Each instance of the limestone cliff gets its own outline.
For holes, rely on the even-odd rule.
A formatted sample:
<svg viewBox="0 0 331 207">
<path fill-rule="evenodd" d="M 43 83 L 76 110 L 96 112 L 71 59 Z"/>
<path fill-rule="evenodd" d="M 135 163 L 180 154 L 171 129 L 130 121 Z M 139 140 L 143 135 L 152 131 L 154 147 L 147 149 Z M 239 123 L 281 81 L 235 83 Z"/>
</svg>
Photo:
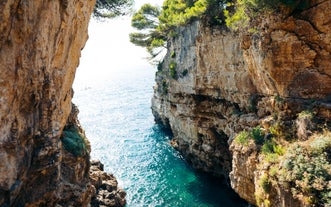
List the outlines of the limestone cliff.
<svg viewBox="0 0 331 207">
<path fill-rule="evenodd" d="M 309 140 L 311 135 L 330 130 L 331 106 L 330 98 L 331 92 L 331 15 L 331 0 L 314 0 L 308 9 L 291 13 L 287 11 L 268 14 L 256 20 L 255 25 L 258 32 L 252 34 L 245 31 L 233 32 L 224 27 L 213 28 L 199 20 L 177 30 L 177 35 L 168 42 L 168 52 L 156 75 L 156 84 L 152 101 L 152 110 L 156 120 L 172 130 L 174 136 L 172 143 L 194 167 L 229 180 L 233 189 L 243 198 L 253 204 L 261 206 L 305 206 L 312 202 L 304 199 L 306 193 L 295 193 L 291 187 L 293 183 L 281 180 L 276 172 L 269 173 L 270 168 L 283 171 L 281 160 L 285 152 L 279 152 L 274 162 L 265 161 L 267 156 L 261 152 L 265 144 L 274 140 L 286 149 L 294 142 L 301 146 L 301 141 Z M 262 135 L 262 143 L 239 144 L 233 141 L 240 132 L 251 132 L 253 129 Z M 315 119 L 304 121 L 298 114 L 307 111 L 311 112 Z M 266 174 L 273 178 L 263 183 L 267 192 L 261 192 L 261 183 Z M 323 186 L 327 189 L 331 186 Z"/>
<path fill-rule="evenodd" d="M 80 147 L 85 146 L 84 150 L 78 155 L 70 151 L 70 140 L 65 143 L 66 135 L 62 135 L 63 129 L 73 130 L 74 137 L 80 139 L 84 137 L 75 116 L 77 110 L 72 107 L 71 100 L 73 95 L 72 86 L 76 69 L 79 63 L 80 53 L 87 39 L 87 27 L 96 0 L 82 0 L 70 1 L 66 0 L 34 1 L 3 0 L 0 4 L 0 117 L 1 124 L 0 131 L 0 206 L 87 206 L 93 194 L 93 187 L 90 183 L 89 176 L 89 152 L 88 141 L 81 140 Z"/>
</svg>

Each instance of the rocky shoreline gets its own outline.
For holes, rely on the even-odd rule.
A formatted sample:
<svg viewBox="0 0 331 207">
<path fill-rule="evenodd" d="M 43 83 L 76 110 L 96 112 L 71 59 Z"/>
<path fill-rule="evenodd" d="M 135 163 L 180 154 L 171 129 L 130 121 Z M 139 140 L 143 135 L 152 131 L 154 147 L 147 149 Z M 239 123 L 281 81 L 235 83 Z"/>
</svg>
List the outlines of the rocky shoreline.
<svg viewBox="0 0 331 207">
<path fill-rule="evenodd" d="M 118 188 L 118 183 L 115 177 L 111 174 L 104 171 L 103 164 L 98 160 L 91 161 L 90 174 L 90 179 L 91 183 L 94 187 L 91 203 L 91 207 L 124 207 L 126 203 L 126 192 L 122 189 Z"/>
</svg>

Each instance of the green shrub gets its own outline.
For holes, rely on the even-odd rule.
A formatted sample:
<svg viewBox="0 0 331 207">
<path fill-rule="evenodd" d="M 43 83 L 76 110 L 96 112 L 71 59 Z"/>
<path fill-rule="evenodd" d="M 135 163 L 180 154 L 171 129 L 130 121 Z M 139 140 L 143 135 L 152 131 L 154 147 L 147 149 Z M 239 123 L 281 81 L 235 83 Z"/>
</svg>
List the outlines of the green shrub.
<svg viewBox="0 0 331 207">
<path fill-rule="evenodd" d="M 285 154 L 286 150 L 283 146 L 279 145 L 274 145 L 273 148 L 273 152 L 276 153 L 276 154 L 281 156 Z"/>
<path fill-rule="evenodd" d="M 242 0 L 238 0 L 237 2 L 237 6 L 235 12 L 233 13 L 229 12 L 233 9 L 230 8 L 235 6 L 234 5 L 233 3 L 228 3 L 227 5 L 227 9 L 224 10 L 224 16 L 226 17 L 225 21 L 227 26 L 232 29 L 237 30 L 244 27 L 247 27 L 250 19 L 246 13 L 245 14 L 246 7 Z"/>
<path fill-rule="evenodd" d="M 261 149 L 261 151 L 263 154 L 274 153 L 277 155 L 283 155 L 285 152 L 285 148 L 282 146 L 277 144 L 274 140 L 274 139 L 270 140 L 265 141 Z"/>
<path fill-rule="evenodd" d="M 261 149 L 262 154 L 266 155 L 265 156 L 265 160 L 269 163 L 278 163 L 279 161 L 280 156 L 281 156 L 285 153 L 285 149 L 283 146 L 279 145 L 273 140 L 266 140 Z"/>
<path fill-rule="evenodd" d="M 76 128 L 75 127 L 72 127 L 64 129 L 62 137 L 62 141 L 64 149 L 69 152 L 76 156 L 81 156 L 88 152 L 87 151 L 86 144 Z"/>
<path fill-rule="evenodd" d="M 229 1 L 230 3 L 227 3 L 224 12 L 224 16 L 226 17 L 225 21 L 227 26 L 235 30 L 247 28 L 252 19 L 259 15 L 259 13 L 266 11 L 272 12 L 276 10 L 281 4 L 289 8 L 290 8 L 294 11 L 300 11 L 305 9 L 309 7 L 309 0 L 238 0 L 234 3 L 231 3 L 233 1 Z M 252 30 L 255 32 L 257 31 Z"/>
<path fill-rule="evenodd" d="M 276 144 L 275 142 L 271 140 L 266 140 L 268 141 L 265 141 L 261 149 L 261 151 L 263 154 L 274 153 L 274 148 Z"/>
<path fill-rule="evenodd" d="M 246 145 L 248 144 L 249 138 L 249 132 L 248 132 L 245 130 L 241 131 L 235 138 L 235 142 L 239 144 Z"/>
<path fill-rule="evenodd" d="M 177 27 L 181 25 L 184 25 L 191 21 L 192 19 L 200 17 L 206 10 L 208 6 L 208 1 L 206 0 L 198 0 L 190 2 L 191 1 L 171 0 L 165 0 L 162 7 L 162 11 L 159 17 L 160 24 L 160 28 L 162 28 L 162 30 L 168 30 L 168 29 L 173 27 Z"/>
<path fill-rule="evenodd" d="M 255 142 L 255 143 L 259 145 L 263 144 L 264 140 L 264 133 L 261 127 L 259 126 L 258 126 L 254 128 L 250 131 L 250 135 L 251 137 Z"/>
<path fill-rule="evenodd" d="M 264 140 L 264 133 L 260 126 L 256 126 L 258 127 L 253 128 L 249 131 L 244 130 L 237 135 L 235 139 L 236 142 L 240 144 L 247 145 L 249 141 L 249 139 L 253 139 L 255 143 L 255 144 L 259 145 L 263 144 Z"/>
<path fill-rule="evenodd" d="M 169 30 L 168 37 L 173 38 L 179 37 L 177 36 L 179 35 L 177 31 L 171 30 L 170 32 Z"/>
<path fill-rule="evenodd" d="M 269 180 L 267 175 L 266 174 L 264 175 L 260 178 L 260 182 L 259 183 L 262 188 L 263 189 L 265 193 L 269 193 L 271 189 L 271 182 Z"/>
<path fill-rule="evenodd" d="M 303 110 L 305 111 L 301 111 L 298 115 L 298 118 L 302 118 L 301 119 L 305 118 L 312 119 L 313 118 L 313 114 L 312 111 L 307 110 Z"/>
<path fill-rule="evenodd" d="M 269 131 L 273 136 L 277 137 L 281 137 L 283 135 L 282 128 L 280 124 L 280 122 L 275 123 L 274 125 L 270 126 Z"/>
<path fill-rule="evenodd" d="M 174 79 L 176 79 L 177 75 L 176 66 L 177 66 L 176 62 L 172 61 L 169 65 L 169 70 L 170 76 Z"/>
<path fill-rule="evenodd" d="M 331 179 L 331 152 L 330 148 L 331 144 L 331 135 L 328 133 L 315 138 L 313 140 L 299 144 L 293 144 L 287 151 L 281 164 L 281 170 L 279 173 L 279 179 L 284 184 L 289 185 L 294 196 L 304 196 L 304 199 L 313 206 L 327 206 L 331 205 L 331 185 L 330 187 Z"/>
<path fill-rule="evenodd" d="M 226 9 L 224 10 L 224 14 L 226 18 L 225 21 L 227 26 L 235 30 L 247 28 L 252 19 L 253 19 L 261 12 L 269 10 L 278 6 L 279 4 L 278 0 L 238 0 L 234 3 L 227 3 Z M 256 29 L 255 27 L 254 30 Z"/>
<path fill-rule="evenodd" d="M 256 188 L 255 195 L 256 201 L 258 206 L 270 207 L 270 201 L 268 198 L 268 194 L 270 193 L 272 185 L 271 180 L 270 182 L 268 174 L 264 174 L 257 179 L 259 179 L 258 182 L 259 188 Z"/>
<path fill-rule="evenodd" d="M 266 162 L 271 163 L 269 164 L 274 164 L 279 162 L 279 155 L 275 153 L 269 153 L 265 155 L 265 158 Z"/>
<path fill-rule="evenodd" d="M 314 139 L 310 144 L 311 148 L 318 153 L 323 153 L 325 151 L 331 154 L 331 135 L 328 133 L 324 133 L 324 135 L 318 136 L 320 137 Z"/>
<path fill-rule="evenodd" d="M 269 170 L 269 175 L 272 177 L 277 175 L 278 171 L 278 167 L 275 166 L 271 166 Z"/>
<path fill-rule="evenodd" d="M 175 58 L 176 56 L 176 55 L 175 51 L 172 51 L 170 55 L 171 58 Z"/>
</svg>

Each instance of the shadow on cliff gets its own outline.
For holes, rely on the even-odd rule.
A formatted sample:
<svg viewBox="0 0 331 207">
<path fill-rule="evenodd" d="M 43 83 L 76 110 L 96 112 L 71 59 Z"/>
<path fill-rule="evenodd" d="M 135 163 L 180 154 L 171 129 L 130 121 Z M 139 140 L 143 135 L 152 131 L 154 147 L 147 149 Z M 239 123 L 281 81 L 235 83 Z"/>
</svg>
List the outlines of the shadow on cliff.
<svg viewBox="0 0 331 207">
<path fill-rule="evenodd" d="M 219 178 L 197 170 L 192 167 L 190 163 L 186 161 L 180 153 L 175 149 L 178 158 L 180 158 L 184 163 L 184 167 L 181 171 L 181 173 L 185 173 L 188 169 L 187 175 L 183 177 L 182 183 L 179 185 L 184 185 L 185 191 L 190 195 L 194 195 L 195 201 L 194 199 L 195 204 L 194 205 L 198 206 L 202 203 L 207 206 L 224 207 L 246 207 L 250 206 L 247 202 L 240 198 L 231 188 L 227 182 L 223 178 Z M 170 143 L 173 137 L 172 131 L 167 127 L 163 127 L 165 125 L 155 124 L 153 128 L 153 137 L 155 137 L 156 141 L 160 142 L 164 141 L 164 136 L 169 142 Z M 191 182 L 186 183 L 184 178 L 192 176 L 192 173 L 195 178 L 190 181 Z M 167 168 L 171 167 L 174 163 L 163 163 L 163 165 L 167 165 Z M 177 171 L 169 170 L 174 173 Z M 182 191 L 177 193 L 183 193 Z"/>
</svg>

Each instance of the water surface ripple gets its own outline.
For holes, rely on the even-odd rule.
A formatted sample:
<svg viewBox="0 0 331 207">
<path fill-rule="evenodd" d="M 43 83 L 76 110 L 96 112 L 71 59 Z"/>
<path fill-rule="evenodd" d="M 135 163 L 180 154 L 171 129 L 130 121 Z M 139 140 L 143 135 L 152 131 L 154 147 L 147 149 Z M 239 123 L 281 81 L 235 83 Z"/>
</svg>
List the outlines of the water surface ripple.
<svg viewBox="0 0 331 207">
<path fill-rule="evenodd" d="M 96 80 L 75 80 L 74 88 L 75 92 L 74 101 L 80 109 L 79 119 L 91 142 L 92 148 L 92 158 L 101 160 L 105 165 L 106 170 L 113 173 L 117 178 L 121 187 L 127 191 L 127 206 L 132 207 L 148 206 L 177 207 L 196 207 L 219 206 L 229 207 L 234 206 L 244 206 L 221 181 L 209 177 L 195 172 L 169 144 L 169 137 L 154 122 L 150 107 L 150 101 L 153 92 L 154 78 L 154 69 L 129 69 L 112 73 Z"/>
</svg>

